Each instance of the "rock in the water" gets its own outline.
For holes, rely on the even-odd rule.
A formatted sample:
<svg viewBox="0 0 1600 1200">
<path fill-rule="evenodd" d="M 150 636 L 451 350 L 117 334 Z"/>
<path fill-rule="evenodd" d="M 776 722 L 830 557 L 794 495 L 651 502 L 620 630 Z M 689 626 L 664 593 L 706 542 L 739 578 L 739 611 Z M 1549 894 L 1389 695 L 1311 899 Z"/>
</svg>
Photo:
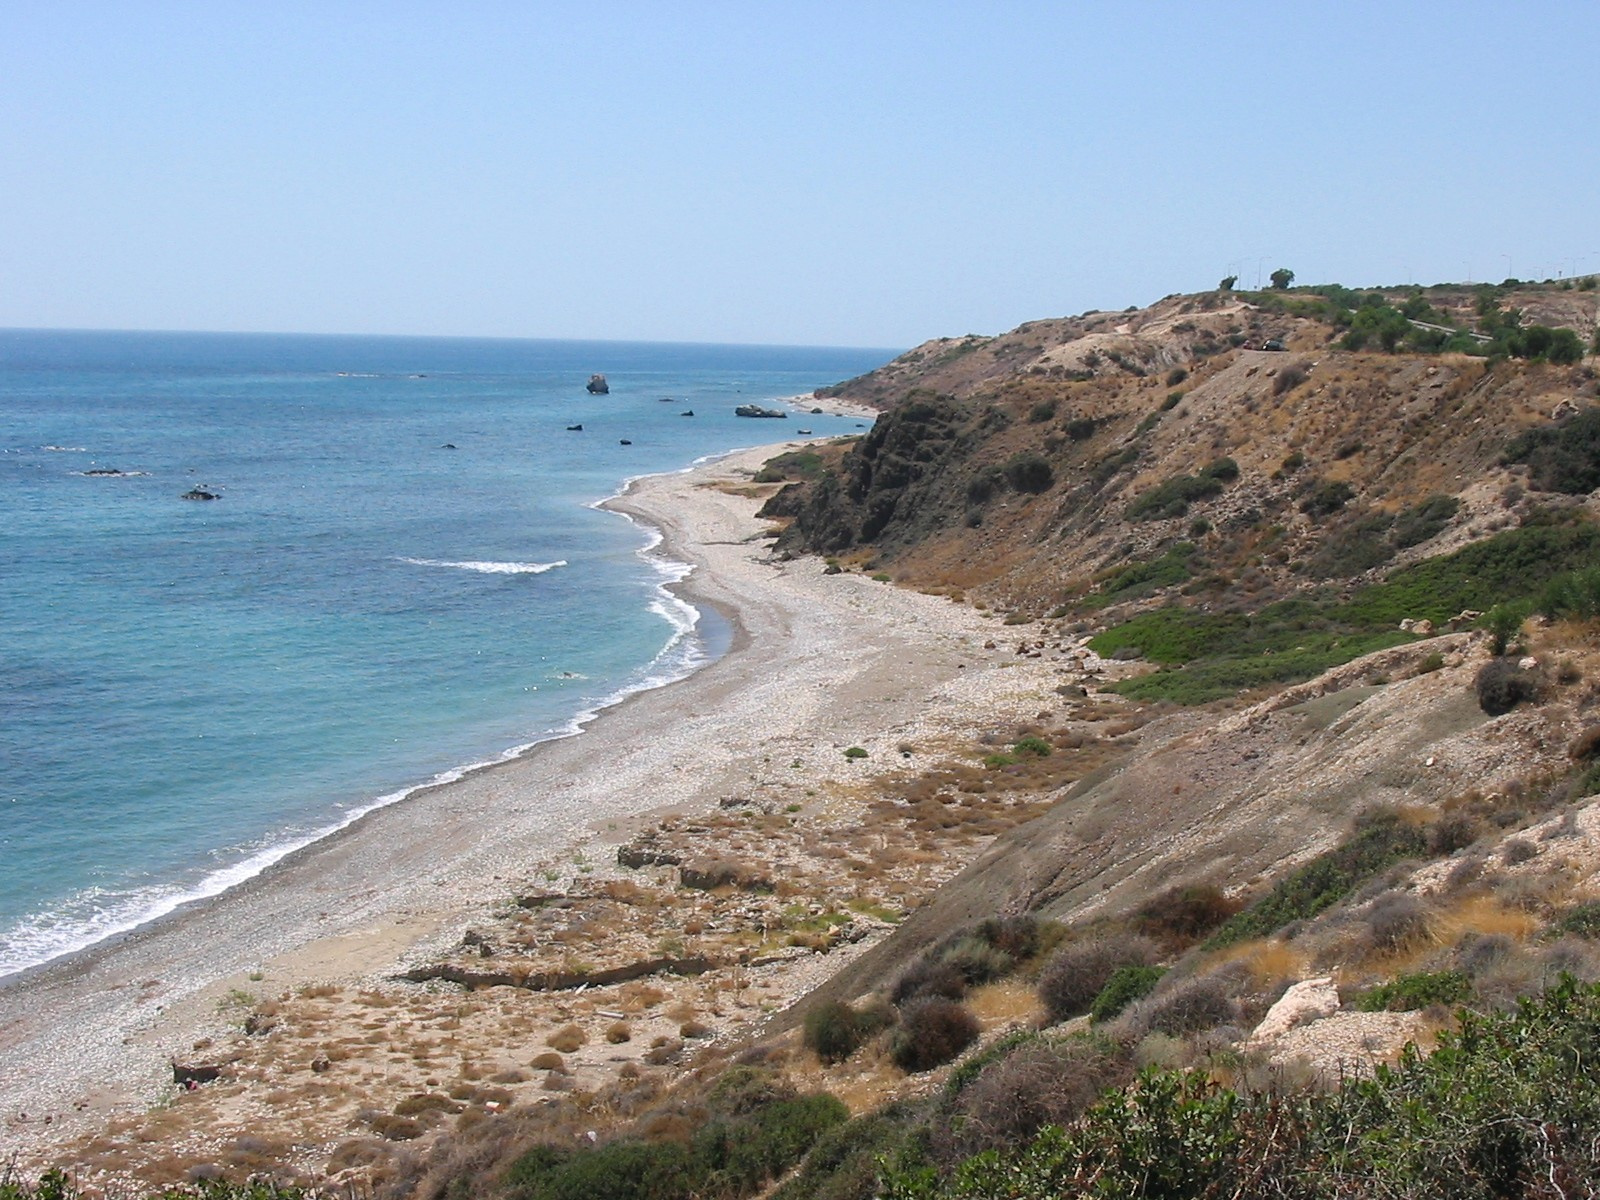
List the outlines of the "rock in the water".
<svg viewBox="0 0 1600 1200">
<path fill-rule="evenodd" d="M 628 439 L 620 439 L 619 444 L 625 446 L 631 446 L 633 443 Z"/>
<path fill-rule="evenodd" d="M 680 416 L 689 417 L 693 417 L 695 414 L 693 410 L 686 410 L 681 413 L 680 412 Z"/>
<path fill-rule="evenodd" d="M 597 372 L 591 376 L 586 386 L 587 392 L 598 395 L 609 393 L 609 386 L 605 376 Z"/>
<path fill-rule="evenodd" d="M 742 417 L 765 418 L 777 418 L 782 419 L 787 417 L 787 412 L 780 410 L 768 408 L 755 404 L 743 404 L 735 407 L 735 415 Z"/>
<path fill-rule="evenodd" d="M 212 501 L 220 499 L 220 495 L 200 488 L 194 488 L 184 494 L 179 498 L 190 501 Z"/>
<path fill-rule="evenodd" d="M 1301 981 L 1291 986 L 1271 1008 L 1252 1034 L 1250 1040 L 1259 1043 L 1273 1041 L 1292 1029 L 1329 1016 L 1339 1011 L 1340 1001 L 1337 988 L 1330 976 Z"/>
<path fill-rule="evenodd" d="M 572 425 L 566 427 L 566 431 L 576 431 L 580 432 L 583 431 L 583 426 L 581 423 Z"/>
</svg>

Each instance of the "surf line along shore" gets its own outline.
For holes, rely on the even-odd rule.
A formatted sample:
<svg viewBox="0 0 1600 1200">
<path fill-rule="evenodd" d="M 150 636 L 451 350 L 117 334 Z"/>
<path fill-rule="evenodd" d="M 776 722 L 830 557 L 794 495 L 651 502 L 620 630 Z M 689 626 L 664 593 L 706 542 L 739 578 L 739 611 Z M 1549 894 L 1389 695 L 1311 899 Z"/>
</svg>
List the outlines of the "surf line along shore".
<svg viewBox="0 0 1600 1200">
<path fill-rule="evenodd" d="M 715 605 L 737 628 L 731 651 L 681 681 L 634 696 L 603 713 L 579 736 L 540 744 L 521 757 L 415 793 L 298 852 L 221 896 L 191 905 L 130 934 L 0 983 L 0 1076 L 9 1082 L 0 1121 L 0 1147 L 26 1167 L 54 1162 L 50 1152 L 120 1116 L 138 1114 L 171 1092 L 170 1058 L 219 1030 L 218 1005 L 235 990 L 285 992 L 307 984 L 384 979 L 459 939 L 465 926 L 527 882 L 533 868 L 611 824 L 664 808 L 711 810 L 722 796 L 750 787 L 763 758 L 804 759 L 820 781 L 864 769 L 843 759 L 839 748 L 861 743 L 886 763 L 898 739 L 973 726 L 985 676 L 1011 692 L 1022 682 L 981 648 L 994 624 L 964 605 L 891 587 L 856 574 L 825 576 L 818 560 L 771 561 L 749 481 L 765 460 L 796 442 L 736 452 L 684 473 L 645 477 L 605 506 L 663 531 L 662 552 L 695 568 L 676 589 L 691 603 Z"/>
</svg>

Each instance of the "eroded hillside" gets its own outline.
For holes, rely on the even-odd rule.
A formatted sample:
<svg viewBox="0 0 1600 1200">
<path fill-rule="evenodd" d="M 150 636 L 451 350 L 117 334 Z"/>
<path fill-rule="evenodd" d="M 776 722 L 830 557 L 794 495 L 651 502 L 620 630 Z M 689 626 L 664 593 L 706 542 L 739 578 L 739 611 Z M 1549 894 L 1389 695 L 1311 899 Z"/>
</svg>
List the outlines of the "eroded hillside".
<svg viewBox="0 0 1600 1200">
<path fill-rule="evenodd" d="M 1116 603 L 1133 597 L 1105 594 L 1106 577 L 1133 564 L 1153 564 L 1181 545 L 1185 568 L 1166 572 L 1203 606 L 1282 597 L 1310 585 L 1411 562 L 1515 524 L 1532 506 L 1549 503 L 1525 464 L 1503 461 L 1515 437 L 1593 403 L 1597 388 L 1591 366 L 1395 346 L 1383 351 L 1383 319 L 1422 338 L 1444 337 L 1388 308 L 1369 308 L 1378 340 L 1352 351 L 1353 328 L 1328 318 L 1323 300 L 1213 293 L 1167 299 L 1145 310 L 1030 323 L 999 338 L 930 342 L 836 392 L 886 407 L 878 423 L 834 469 L 780 497 L 767 511 L 793 520 L 779 546 L 849 558 L 921 588 L 981 589 L 1005 610 L 1035 617 L 1091 594 Z M 1595 292 L 1556 292 L 1542 307 L 1576 319 Z M 1446 293 L 1424 311 L 1437 321 L 1462 321 L 1463 296 Z"/>
</svg>

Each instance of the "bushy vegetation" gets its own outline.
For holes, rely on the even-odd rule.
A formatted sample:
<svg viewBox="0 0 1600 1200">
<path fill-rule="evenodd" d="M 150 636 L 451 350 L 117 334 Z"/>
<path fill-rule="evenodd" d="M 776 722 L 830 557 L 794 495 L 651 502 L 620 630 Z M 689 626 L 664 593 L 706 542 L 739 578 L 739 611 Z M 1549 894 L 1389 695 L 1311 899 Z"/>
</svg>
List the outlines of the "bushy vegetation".
<svg viewBox="0 0 1600 1200">
<path fill-rule="evenodd" d="M 1462 1015 L 1460 1032 L 1440 1034 L 1440 1048 L 1429 1056 L 1409 1048 L 1397 1066 L 1329 1092 L 1233 1090 L 1196 1071 L 1146 1070 L 1127 1091 L 1109 1095 L 1070 1125 L 1047 1127 L 1023 1149 L 977 1154 L 948 1175 L 903 1158 L 890 1168 L 882 1194 L 894 1200 L 1044 1200 L 1062 1196 L 1188 1198 L 1277 1195 L 1322 1200 L 1356 1196 L 1465 1198 L 1583 1195 L 1600 1172 L 1600 1096 L 1588 1074 L 1600 1046 L 1600 989 L 1568 980 L 1512 1012 Z"/>
<path fill-rule="evenodd" d="M 1092 1021 L 1100 1023 L 1110 1020 L 1118 1015 L 1132 1003 L 1149 994 L 1166 974 L 1162 967 L 1139 965 L 1121 967 L 1112 973 L 1092 1003 L 1089 1010 Z"/>
<path fill-rule="evenodd" d="M 1038 994 L 1052 1020 L 1061 1021 L 1088 1012 L 1114 975 L 1123 968 L 1148 966 L 1155 962 L 1159 952 L 1153 943 L 1141 936 L 1088 936 L 1060 947 L 1045 964 L 1038 981 Z"/>
<path fill-rule="evenodd" d="M 821 1004 L 807 1013 L 803 1025 L 803 1042 L 825 1063 L 836 1063 L 850 1058 L 865 1040 L 877 1032 L 893 1019 L 884 1008 L 869 1005 L 858 1010 L 846 1003 L 835 1001 Z"/>
<path fill-rule="evenodd" d="M 1005 477 L 1014 489 L 1022 493 L 1035 494 L 1049 490 L 1054 481 L 1053 469 L 1047 459 L 1035 453 L 1021 453 L 1008 460 L 1003 469 Z"/>
<path fill-rule="evenodd" d="M 1383 582 L 1364 586 L 1348 599 L 1320 596 L 1278 602 L 1253 613 L 1205 613 L 1174 605 L 1144 613 L 1089 640 L 1090 648 L 1106 658 L 1127 647 L 1169 669 L 1108 685 L 1129 698 L 1199 704 L 1246 689 L 1303 680 L 1361 655 L 1412 640 L 1397 628 L 1404 618 L 1426 619 L 1440 625 L 1465 610 L 1487 611 L 1502 603 L 1539 599 L 1551 615 L 1579 616 L 1600 604 L 1600 572 L 1590 565 L 1600 553 L 1600 528 L 1587 523 L 1527 525 L 1391 573 Z"/>
<path fill-rule="evenodd" d="M 1535 672 L 1523 669 L 1516 661 L 1504 658 L 1496 658 L 1483 666 L 1475 678 L 1475 690 L 1480 708 L 1488 715 L 1496 716 L 1508 713 L 1520 703 L 1536 701 L 1541 694 L 1541 680 Z"/>
<path fill-rule="evenodd" d="M 1225 483 L 1237 478 L 1239 471 L 1237 464 L 1231 458 L 1220 458 L 1209 464 L 1195 475 L 1180 475 L 1169 479 L 1137 497 L 1128 507 L 1126 514 L 1131 521 L 1147 521 L 1180 517 L 1186 514 L 1190 504 L 1219 494 Z"/>
<path fill-rule="evenodd" d="M 754 481 L 760 483 L 781 482 L 817 478 L 825 468 L 820 454 L 810 450 L 796 450 L 780 454 L 766 461 L 754 477 Z"/>
<path fill-rule="evenodd" d="M 754 1194 L 798 1162 L 825 1132 L 849 1118 L 845 1106 L 826 1092 L 800 1096 L 774 1085 L 751 1067 L 730 1071 L 712 1097 L 712 1112 L 686 1137 L 622 1138 L 593 1147 L 565 1144 L 536 1146 L 516 1160 L 505 1175 L 506 1193 L 515 1200 L 613 1200 L 617 1197 L 675 1200 L 704 1197 L 731 1200 Z"/>
<path fill-rule="evenodd" d="M 1167 549 L 1160 558 L 1144 562 L 1134 562 L 1118 569 L 1101 581 L 1099 589 L 1083 601 L 1087 607 L 1096 608 L 1148 595 L 1162 588 L 1174 586 L 1187 580 L 1193 575 L 1193 561 L 1198 549 L 1193 543 L 1181 542 Z"/>
<path fill-rule="evenodd" d="M 1467 1000 L 1472 994 L 1471 980 L 1458 970 L 1405 974 L 1367 990 L 1357 1000 L 1356 1007 L 1362 1011 L 1412 1011 L 1436 1005 L 1454 1006 Z"/>
<path fill-rule="evenodd" d="M 1351 836 L 1332 850 L 1318 856 L 1286 875 L 1265 895 L 1225 922 L 1206 943 L 1207 948 L 1217 948 L 1250 938 L 1268 936 L 1291 922 L 1311 918 L 1350 894 L 1357 886 L 1399 861 L 1424 854 L 1428 849 L 1425 834 L 1386 809 L 1365 815 Z"/>
<path fill-rule="evenodd" d="M 1512 441 L 1502 454 L 1502 462 L 1509 464 L 1526 463 L 1529 468 L 1529 481 L 1532 487 L 1542 491 L 1584 495 L 1600 486 L 1600 408 L 1592 406 L 1565 420 L 1528 431 Z"/>
<path fill-rule="evenodd" d="M 909 1002 L 901 1009 L 900 1020 L 890 1037 L 889 1056 L 895 1064 L 910 1074 L 932 1069 L 952 1060 L 976 1040 L 980 1031 L 976 1018 L 959 1002 L 926 994 Z"/>
</svg>

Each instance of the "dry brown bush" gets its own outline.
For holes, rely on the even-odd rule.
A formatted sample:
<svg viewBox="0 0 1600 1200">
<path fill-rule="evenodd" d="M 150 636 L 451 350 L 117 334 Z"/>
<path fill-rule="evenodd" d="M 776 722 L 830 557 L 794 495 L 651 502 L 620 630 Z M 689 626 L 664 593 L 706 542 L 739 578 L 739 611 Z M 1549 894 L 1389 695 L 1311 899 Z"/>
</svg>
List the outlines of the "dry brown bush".
<svg viewBox="0 0 1600 1200">
<path fill-rule="evenodd" d="M 963 1005 L 955 1001 L 935 996 L 922 996 L 908 1003 L 901 1011 L 900 1022 L 891 1035 L 889 1049 L 890 1056 L 897 1066 L 910 1073 L 926 1071 L 950 1061 L 976 1040 L 980 1032 L 977 1021 Z"/>
<path fill-rule="evenodd" d="M 1111 975 L 1121 967 L 1153 964 L 1160 955 L 1153 941 L 1140 936 L 1106 934 L 1088 937 L 1060 946 L 1046 963 L 1041 973 L 1038 986 L 1039 996 L 1053 1020 L 1060 1021 L 1086 1012 Z"/>
<path fill-rule="evenodd" d="M 1191 1034 L 1234 1023 L 1240 1018 L 1241 1010 L 1236 994 L 1237 982 L 1220 972 L 1210 975 L 1183 979 L 1170 986 L 1158 988 L 1155 993 L 1131 1007 L 1118 1022 L 1135 1038 L 1142 1038 L 1151 1033 L 1161 1033 L 1173 1036 Z"/>
<path fill-rule="evenodd" d="M 988 1149 L 1014 1149 L 1029 1143 L 1044 1125 L 1066 1126 L 1111 1088 L 1126 1085 L 1134 1071 L 1128 1050 L 1105 1039 L 1080 1037 L 1054 1042 L 1031 1042 L 984 1068 L 956 1097 L 953 1107 L 957 1120 L 936 1122 L 933 1135 L 935 1155 L 944 1162 L 952 1164 Z"/>
</svg>

